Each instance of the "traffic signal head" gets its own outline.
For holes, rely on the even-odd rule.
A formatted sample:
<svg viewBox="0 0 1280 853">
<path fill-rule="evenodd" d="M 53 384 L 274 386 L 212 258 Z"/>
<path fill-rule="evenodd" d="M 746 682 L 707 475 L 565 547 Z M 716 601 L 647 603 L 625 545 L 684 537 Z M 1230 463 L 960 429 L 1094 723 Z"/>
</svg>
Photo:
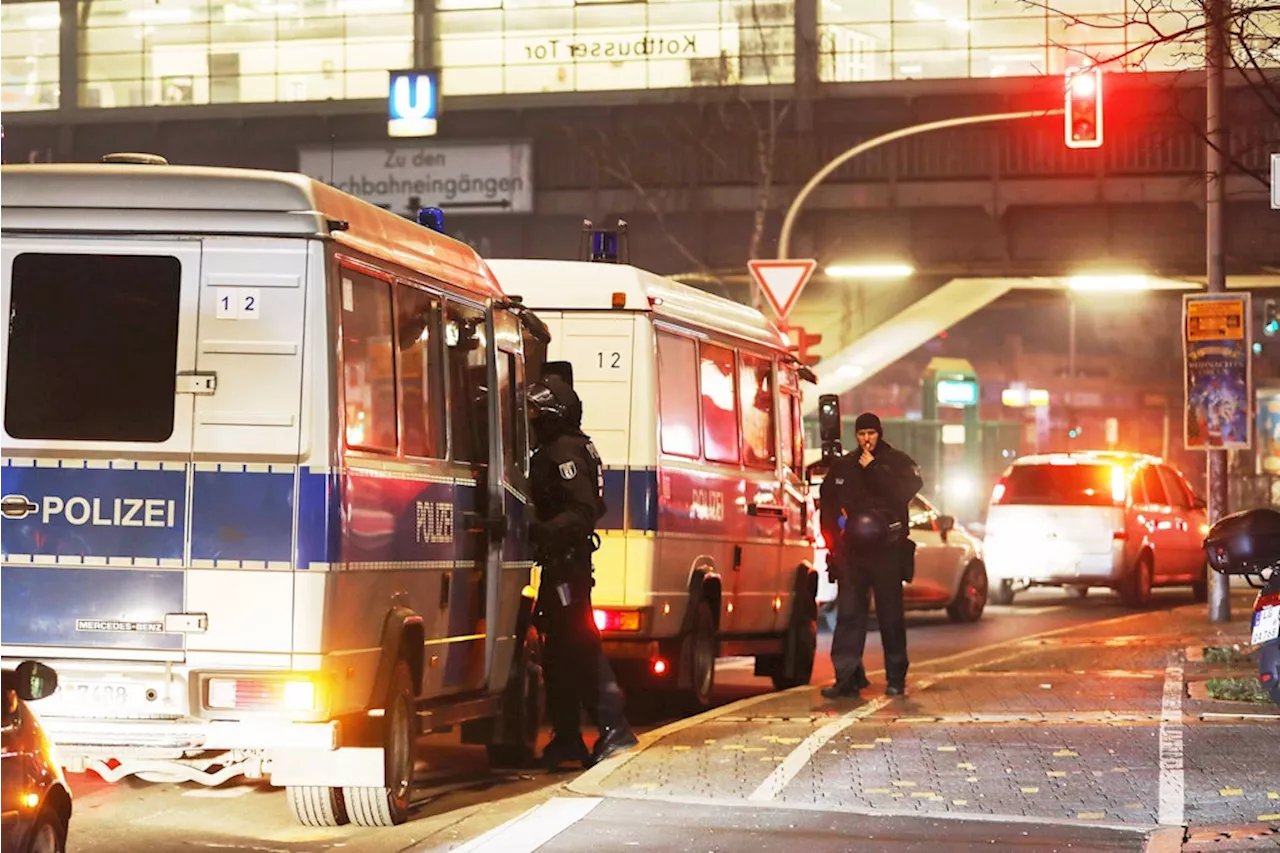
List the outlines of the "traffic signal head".
<svg viewBox="0 0 1280 853">
<path fill-rule="evenodd" d="M 1267 299 L 1264 303 L 1264 314 L 1263 333 L 1267 336 L 1273 336 L 1280 332 L 1280 316 L 1277 315 L 1277 301 L 1273 299 Z"/>
<path fill-rule="evenodd" d="M 1064 129 L 1066 146 L 1071 149 L 1100 148 L 1103 143 L 1103 98 L 1101 69 L 1095 66 L 1084 69 L 1072 69 L 1067 72 L 1065 91 L 1065 114 Z"/>
</svg>

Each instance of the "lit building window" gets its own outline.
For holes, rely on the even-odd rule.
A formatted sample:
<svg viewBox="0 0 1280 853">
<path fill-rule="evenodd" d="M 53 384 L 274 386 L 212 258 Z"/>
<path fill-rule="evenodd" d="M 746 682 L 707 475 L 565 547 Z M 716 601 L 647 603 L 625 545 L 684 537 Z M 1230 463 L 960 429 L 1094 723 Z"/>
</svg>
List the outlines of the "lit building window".
<svg viewBox="0 0 1280 853">
<path fill-rule="evenodd" d="M 80 0 L 82 22 L 79 104 L 84 107 L 115 107 L 386 98 L 388 70 L 410 68 L 413 54 L 413 0 L 210 0 Z"/>
<path fill-rule="evenodd" d="M 59 32 L 60 24 L 58 2 L 30 2 L 6 3 L 0 7 L 0 112 L 57 109 L 59 99 Z"/>
<path fill-rule="evenodd" d="M 450 95 L 684 88 L 695 86 L 788 84 L 794 77 L 794 6 L 791 0 L 693 0 L 633 2 L 592 2 L 568 0 L 438 0 L 437 26 L 443 90 Z"/>
<path fill-rule="evenodd" d="M 1201 17 L 1199 0 L 1169 0 L 1163 12 L 1151 14 L 1150 24 L 1125 0 L 1055 0 L 1052 11 L 1029 0 L 818 0 L 820 35 L 820 79 L 830 82 L 908 79 L 1061 75 L 1070 67 L 1122 57 L 1115 70 L 1173 71 L 1203 66 L 1203 50 L 1193 39 L 1153 45 L 1157 32 L 1168 33 L 1196 27 Z M 1265 55 L 1258 57 L 1262 65 L 1280 65 L 1280 57 Z M 1280 26 L 1280 20 L 1271 15 L 1266 26 Z"/>
</svg>

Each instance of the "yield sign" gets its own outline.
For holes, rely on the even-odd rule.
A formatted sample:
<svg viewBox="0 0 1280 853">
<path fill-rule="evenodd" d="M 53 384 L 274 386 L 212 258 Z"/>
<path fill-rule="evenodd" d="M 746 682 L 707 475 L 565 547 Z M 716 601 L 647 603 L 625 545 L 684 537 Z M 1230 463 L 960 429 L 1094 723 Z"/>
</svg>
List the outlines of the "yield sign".
<svg viewBox="0 0 1280 853">
<path fill-rule="evenodd" d="M 749 260 L 748 265 L 752 276 L 765 295 L 779 320 L 785 320 L 795 304 L 801 291 L 814 272 L 817 262 L 813 259 L 792 259 L 788 260 Z"/>
</svg>

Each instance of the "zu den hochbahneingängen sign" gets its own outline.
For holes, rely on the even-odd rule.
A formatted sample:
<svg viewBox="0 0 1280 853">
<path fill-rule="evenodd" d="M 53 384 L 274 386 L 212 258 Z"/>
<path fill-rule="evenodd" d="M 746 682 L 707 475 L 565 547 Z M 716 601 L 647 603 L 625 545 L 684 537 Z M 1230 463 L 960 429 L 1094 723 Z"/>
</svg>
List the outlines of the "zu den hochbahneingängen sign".
<svg viewBox="0 0 1280 853">
<path fill-rule="evenodd" d="M 1227 449 L 1249 449 L 1251 445 L 1251 403 L 1253 398 L 1251 364 L 1250 297 L 1248 293 L 1234 294 L 1184 294 L 1183 326 L 1185 390 L 1185 447 L 1190 450 Z"/>
<path fill-rule="evenodd" d="M 530 213 L 533 209 L 532 162 L 531 144 L 527 142 L 448 144 L 415 143 L 353 148 L 308 147 L 299 150 L 299 172 L 401 215 L 416 215 L 418 207 L 439 207 L 448 212 L 471 214 Z"/>
</svg>

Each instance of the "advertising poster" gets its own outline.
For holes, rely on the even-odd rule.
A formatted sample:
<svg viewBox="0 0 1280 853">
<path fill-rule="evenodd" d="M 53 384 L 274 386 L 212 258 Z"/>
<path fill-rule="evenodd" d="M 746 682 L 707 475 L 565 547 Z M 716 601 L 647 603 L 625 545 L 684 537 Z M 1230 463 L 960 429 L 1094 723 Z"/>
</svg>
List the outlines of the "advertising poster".
<svg viewBox="0 0 1280 853">
<path fill-rule="evenodd" d="M 1260 391 L 1258 395 L 1258 456 L 1260 472 L 1275 477 L 1280 477 L 1280 389 L 1274 389 L 1266 392 Z"/>
<path fill-rule="evenodd" d="M 1234 294 L 1188 294 L 1184 296 L 1183 326 L 1186 415 L 1185 420 L 1185 447 L 1190 450 L 1227 449 L 1246 449 L 1250 448 L 1252 388 L 1250 338 L 1249 330 L 1250 298 L 1248 293 Z"/>
</svg>

